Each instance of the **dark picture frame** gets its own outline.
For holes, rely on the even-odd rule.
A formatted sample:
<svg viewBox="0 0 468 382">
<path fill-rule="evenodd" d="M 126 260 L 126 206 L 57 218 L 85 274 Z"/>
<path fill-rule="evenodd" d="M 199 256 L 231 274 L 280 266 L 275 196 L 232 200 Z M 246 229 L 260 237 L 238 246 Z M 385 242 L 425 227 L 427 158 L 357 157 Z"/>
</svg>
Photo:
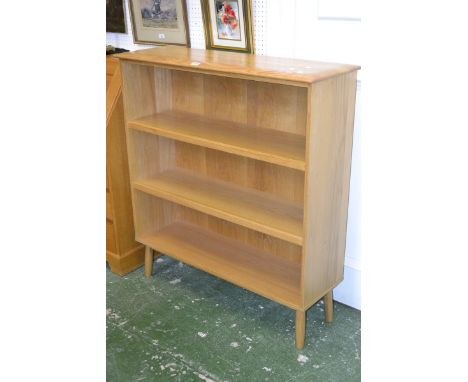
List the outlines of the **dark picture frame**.
<svg viewBox="0 0 468 382">
<path fill-rule="evenodd" d="M 127 34 L 127 28 L 125 20 L 125 13 L 124 0 L 106 0 L 106 32 L 117 33 L 122 33 Z"/>
</svg>

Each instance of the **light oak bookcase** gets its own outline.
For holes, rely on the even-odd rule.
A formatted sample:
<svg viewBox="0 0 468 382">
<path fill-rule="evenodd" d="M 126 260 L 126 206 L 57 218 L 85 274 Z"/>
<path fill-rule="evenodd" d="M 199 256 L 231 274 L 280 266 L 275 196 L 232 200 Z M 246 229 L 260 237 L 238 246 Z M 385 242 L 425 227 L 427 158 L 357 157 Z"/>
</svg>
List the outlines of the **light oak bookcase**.
<svg viewBox="0 0 468 382">
<path fill-rule="evenodd" d="M 127 139 L 136 239 L 146 246 L 145 274 L 151 277 L 154 252 L 163 253 L 296 310 L 296 347 L 304 347 L 306 310 L 319 300 L 325 298 L 325 319 L 331 322 L 333 309 L 332 289 L 343 280 L 344 260 L 357 71 L 357 66 L 334 64 L 177 47 L 160 47 L 151 49 L 120 54 L 127 133 Z"/>
</svg>

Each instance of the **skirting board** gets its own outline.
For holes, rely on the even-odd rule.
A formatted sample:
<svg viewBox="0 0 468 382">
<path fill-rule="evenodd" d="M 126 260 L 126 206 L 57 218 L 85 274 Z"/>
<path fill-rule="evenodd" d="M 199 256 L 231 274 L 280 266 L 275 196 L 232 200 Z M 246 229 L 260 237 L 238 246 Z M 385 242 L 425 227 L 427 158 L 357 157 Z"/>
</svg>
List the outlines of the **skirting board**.
<svg viewBox="0 0 468 382">
<path fill-rule="evenodd" d="M 109 251 L 106 251 L 106 260 L 110 267 L 112 272 L 123 276 L 128 273 L 143 265 L 144 263 L 144 254 L 145 248 L 143 245 L 139 245 L 133 249 L 122 255 L 115 254 Z"/>
<path fill-rule="evenodd" d="M 333 294 L 334 300 L 357 309 L 361 310 L 361 298 L 360 294 L 361 286 L 361 270 L 345 265 L 344 270 L 344 280 L 334 289 Z"/>
</svg>

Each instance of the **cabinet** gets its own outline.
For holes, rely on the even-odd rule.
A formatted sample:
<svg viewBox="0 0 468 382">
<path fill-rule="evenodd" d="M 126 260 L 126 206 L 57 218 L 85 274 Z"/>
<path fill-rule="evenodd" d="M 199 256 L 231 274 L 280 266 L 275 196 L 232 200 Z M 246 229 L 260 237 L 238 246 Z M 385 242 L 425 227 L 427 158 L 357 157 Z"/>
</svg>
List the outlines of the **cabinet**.
<svg viewBox="0 0 468 382">
<path fill-rule="evenodd" d="M 296 347 L 304 346 L 306 310 L 324 297 L 326 321 L 332 320 L 332 289 L 343 280 L 343 274 L 356 85 L 357 66 L 334 64 L 177 47 L 160 47 L 119 55 L 122 69 L 127 138 L 136 240 L 146 246 L 146 274 L 151 276 L 153 251 L 163 253 L 296 310 Z"/>
<path fill-rule="evenodd" d="M 127 273 L 142 265 L 144 261 L 144 246 L 136 241 L 133 222 L 126 143 L 122 95 L 122 82 L 118 59 L 107 55 L 106 63 L 106 159 L 106 259 L 111 269 L 114 273 L 122 275 Z"/>
</svg>

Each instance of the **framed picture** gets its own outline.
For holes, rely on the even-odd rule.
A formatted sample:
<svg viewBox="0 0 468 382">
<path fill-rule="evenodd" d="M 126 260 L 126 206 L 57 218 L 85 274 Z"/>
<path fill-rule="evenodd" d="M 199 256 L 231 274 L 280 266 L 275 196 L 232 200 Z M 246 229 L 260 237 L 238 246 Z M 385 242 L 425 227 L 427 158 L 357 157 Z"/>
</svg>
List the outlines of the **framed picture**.
<svg viewBox="0 0 468 382">
<path fill-rule="evenodd" d="M 125 21 L 123 0 L 106 0 L 106 32 L 123 33 L 127 33 Z"/>
<path fill-rule="evenodd" d="M 188 29 L 186 5 L 185 0 L 129 0 L 130 14 L 131 12 L 134 42 L 140 44 L 170 44 L 190 46 Z"/>
<path fill-rule="evenodd" d="M 239 51 L 250 53 L 254 53 L 252 20 L 251 11 L 251 0 L 201 0 L 203 19 L 204 24 L 206 45 L 207 49 L 217 49 Z"/>
</svg>

